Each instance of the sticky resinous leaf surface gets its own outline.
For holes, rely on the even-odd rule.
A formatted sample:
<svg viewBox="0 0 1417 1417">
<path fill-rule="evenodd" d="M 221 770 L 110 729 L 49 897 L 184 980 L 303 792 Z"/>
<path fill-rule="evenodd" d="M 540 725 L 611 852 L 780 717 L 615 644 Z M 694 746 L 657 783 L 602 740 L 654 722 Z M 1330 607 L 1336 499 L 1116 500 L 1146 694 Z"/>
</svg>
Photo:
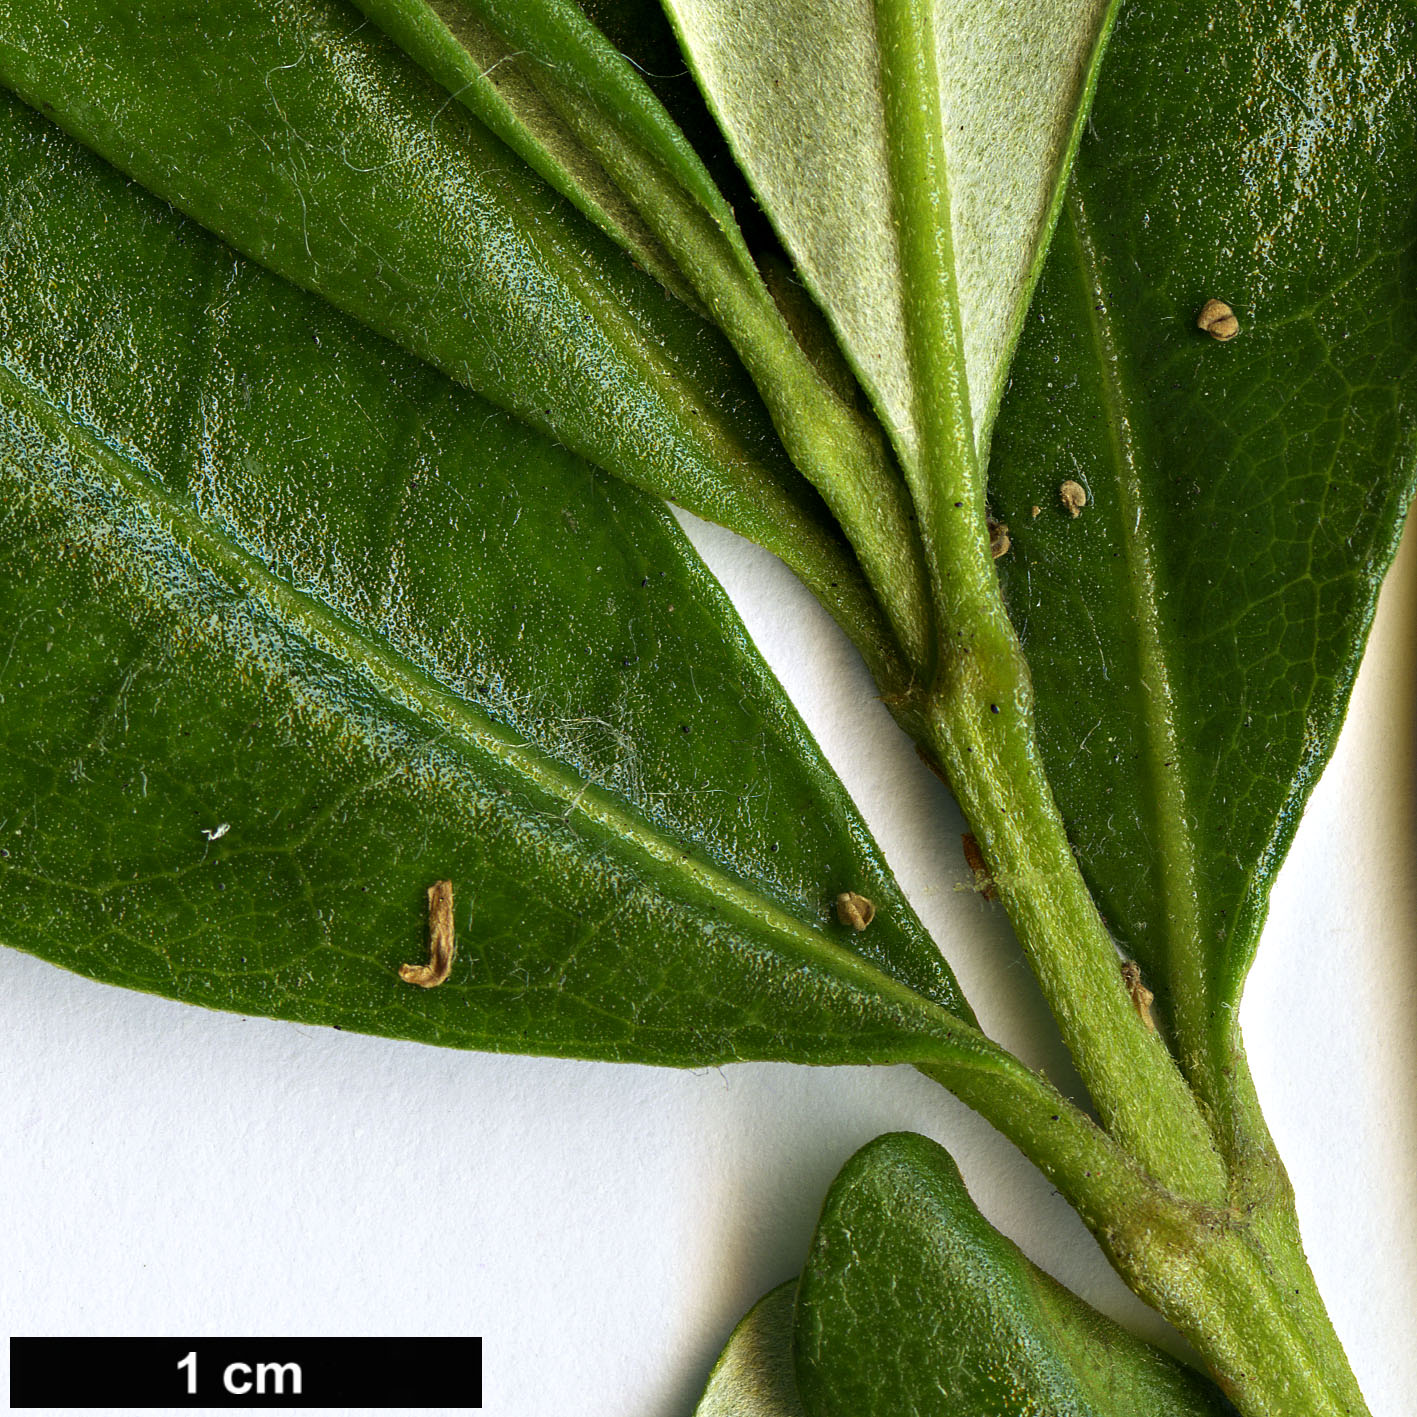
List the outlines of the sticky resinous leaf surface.
<svg viewBox="0 0 1417 1417">
<path fill-rule="evenodd" d="M 1124 8 L 996 431 L 989 496 L 1013 539 L 999 572 L 1032 669 L 1043 757 L 1090 883 L 1119 942 L 1137 961 L 1192 1084 L 1211 1105 L 1232 1150 L 1256 1144 L 1257 1113 L 1242 1103 L 1236 1009 L 1275 873 L 1340 725 L 1381 582 L 1412 496 L 1417 435 L 1417 20 L 1409 4 L 1228 5 L 1209 12 L 1175 2 Z M 1233 306 L 1240 332 L 1224 343 L 1196 328 L 1207 299 Z M 1085 488 L 1087 504 L 1074 518 L 1059 499 L 1065 480 Z"/>
<path fill-rule="evenodd" d="M 0 589 L 8 630 L 0 777 L 12 814 L 1 864 L 5 941 L 94 977 L 205 1004 L 456 1045 L 679 1063 L 757 1055 L 834 1060 L 938 1055 L 967 1009 L 845 795 L 665 508 L 599 473 L 308 295 L 249 263 L 138 190 L 28 108 L 5 99 L 0 150 L 12 207 L 0 257 L 1 405 Z M 452 878 L 460 952 L 450 980 L 428 991 L 401 982 L 397 966 L 421 955 L 425 889 Z M 831 903 L 842 888 L 871 896 L 879 917 L 865 936 L 836 923 Z"/>
</svg>

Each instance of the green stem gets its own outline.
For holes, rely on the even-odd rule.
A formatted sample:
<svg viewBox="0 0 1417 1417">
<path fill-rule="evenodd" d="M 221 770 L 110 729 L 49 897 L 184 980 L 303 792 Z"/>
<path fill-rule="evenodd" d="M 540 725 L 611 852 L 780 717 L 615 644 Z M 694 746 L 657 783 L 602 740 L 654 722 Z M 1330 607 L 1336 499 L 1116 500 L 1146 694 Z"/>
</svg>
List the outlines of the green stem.
<svg viewBox="0 0 1417 1417">
<path fill-rule="evenodd" d="M 906 350 L 914 393 L 912 415 L 914 444 L 898 448 L 904 473 L 917 509 L 941 635 L 951 633 L 953 601 L 977 579 L 975 558 L 969 554 L 982 537 L 988 563 L 984 484 L 976 455 L 959 308 L 932 8 L 918 0 L 877 0 L 876 16 L 892 190 L 896 195 L 896 218 L 905 309 Z"/>
<path fill-rule="evenodd" d="M 1175 1212 L 1147 1212 L 1143 1207 L 1115 1229 L 1098 1235 L 1125 1281 L 1194 1343 L 1227 1395 L 1245 1417 L 1367 1417 L 1368 1410 L 1302 1256 L 1296 1234 L 1276 1237 L 1271 1226 L 1227 1212 L 1197 1213 L 1178 1227 Z"/>
<path fill-rule="evenodd" d="M 1192 1342 L 1243 1417 L 1367 1417 L 1367 1409 L 1303 1254 L 1291 1194 L 1281 1168 L 1268 1173 L 1272 1187 L 1261 1197 L 1254 1173 L 1237 1181 L 1228 1204 L 1198 1204 L 1160 1187 L 1127 1152 L 1046 1082 L 1000 1049 L 986 1060 L 945 1062 L 921 1068 L 1004 1133 L 1057 1187 L 1092 1231 L 1125 1282 L 1176 1326 Z"/>
<path fill-rule="evenodd" d="M 1219 1201 L 1227 1179 L 1200 1110 L 1161 1040 L 1139 1018 L 1122 981 L 1118 953 L 1085 886 L 1042 769 L 1033 731 L 1031 682 L 1002 599 L 989 546 L 983 477 L 975 456 L 955 283 L 933 16 L 921 0 L 877 0 L 877 25 L 907 301 L 907 326 L 919 446 L 901 456 L 920 517 L 940 632 L 934 682 L 926 697 L 891 703 L 898 718 L 944 774 L 978 837 L 1035 973 L 1107 1129 L 1160 1183 L 1197 1200 Z"/>
<path fill-rule="evenodd" d="M 1227 1175 L 1203 1115 L 1159 1035 L 1143 1021 L 1123 982 L 1118 953 L 1083 879 L 1042 771 L 1033 737 L 1027 678 L 1020 655 L 1004 661 L 978 652 L 976 644 L 957 655 L 953 673 L 928 704 L 916 736 L 943 772 L 976 836 L 1025 953 L 1106 1128 L 1164 1187 L 1195 1200 L 1219 1204 L 1227 1195 Z"/>
<path fill-rule="evenodd" d="M 1013 1066 L 1010 1070 L 935 1063 L 919 1069 L 995 1126 L 1057 1187 L 1095 1233 L 1101 1233 L 1125 1216 L 1164 1204 L 1165 1195 L 1139 1165 L 1081 1110 L 1065 1099 L 1049 1082 L 1007 1054 Z"/>
<path fill-rule="evenodd" d="M 1304 1258 L 1288 1184 L 1246 1204 L 1198 1204 L 1160 1187 L 1128 1153 L 1038 1076 L 1001 1050 L 985 1059 L 938 1063 L 921 1069 L 994 1124 L 1053 1182 L 1086 1223 L 1128 1285 L 1188 1337 L 1244 1417 L 1366 1417 L 1367 1409 Z"/>
<path fill-rule="evenodd" d="M 890 702 L 894 713 L 948 782 L 977 837 L 1026 954 L 1109 1135 L 1127 1155 L 1125 1166 L 1105 1152 L 1077 1168 L 1082 1139 L 1074 1136 L 1062 1155 L 1038 1136 L 1030 1114 L 1000 1107 L 969 1078 L 939 1078 L 998 1125 L 1055 1181 L 1099 1239 L 1128 1283 L 1190 1336 L 1246 1417 L 1357 1417 L 1366 1410 L 1302 1256 L 1289 1188 L 1250 1093 L 1237 1038 L 1212 1033 L 1205 1061 L 1213 1087 L 1202 1106 L 1159 1035 L 1134 1005 L 1121 978 L 1120 957 L 1079 870 L 1043 769 L 1035 737 L 1029 673 L 999 591 L 988 545 L 985 482 L 974 449 L 955 282 L 932 7 L 920 0 L 877 0 L 876 10 L 906 304 L 917 445 L 899 450 L 919 515 L 941 640 L 929 691 Z"/>
<path fill-rule="evenodd" d="M 1360 1403 L 1350 1410 L 1364 1412 L 1342 1345 L 1332 1327 L 1304 1253 L 1292 1187 L 1263 1115 L 1241 1041 L 1236 1011 L 1226 1008 L 1211 1022 L 1209 1074 L 1214 1083 L 1213 1125 L 1231 1175 L 1231 1213 L 1244 1216 L 1277 1287 L 1292 1313 L 1303 1315 L 1304 1330 L 1310 1337 L 1316 1371 L 1346 1378 L 1345 1400 Z"/>
</svg>

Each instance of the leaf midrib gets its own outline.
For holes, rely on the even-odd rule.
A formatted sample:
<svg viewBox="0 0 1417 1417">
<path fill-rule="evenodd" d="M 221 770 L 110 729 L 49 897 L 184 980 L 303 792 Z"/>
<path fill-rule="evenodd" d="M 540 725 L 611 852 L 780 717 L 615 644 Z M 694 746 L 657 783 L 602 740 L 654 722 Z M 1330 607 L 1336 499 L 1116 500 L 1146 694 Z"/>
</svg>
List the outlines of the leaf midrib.
<svg viewBox="0 0 1417 1417">
<path fill-rule="evenodd" d="M 218 534 L 188 503 L 150 481 L 141 471 L 12 370 L 0 364 L 0 403 L 21 405 L 41 431 L 68 445 L 117 482 L 126 498 L 205 566 L 225 572 L 336 658 L 368 675 L 382 692 L 445 730 L 466 749 L 482 752 L 573 813 L 602 828 L 646 861 L 677 874 L 698 906 L 719 913 L 737 913 L 773 935 L 784 952 L 900 1009 L 910 1029 L 958 1062 L 960 1052 L 985 1065 L 997 1049 L 977 1031 L 862 956 L 839 945 L 723 870 L 689 855 L 683 843 L 656 829 L 615 797 L 580 778 L 435 681 L 427 674 L 320 602 L 282 580 L 256 558 Z"/>
<path fill-rule="evenodd" d="M 1171 668 L 1165 653 L 1157 592 L 1156 557 L 1128 394 L 1123 381 L 1120 356 L 1083 200 L 1075 185 L 1069 189 L 1068 206 L 1087 296 L 1088 332 L 1095 353 L 1110 456 L 1118 497 L 1124 578 L 1134 614 L 1138 675 L 1142 691 L 1141 716 L 1147 743 L 1142 761 L 1152 791 L 1145 798 L 1151 804 L 1159 866 L 1156 872 L 1167 936 L 1163 943 L 1164 969 L 1175 1024 L 1183 1049 L 1200 1037 L 1189 1032 L 1188 1015 L 1203 1008 L 1206 974 L 1200 935 L 1194 844 L 1185 827 L 1185 788 L 1176 765 L 1180 759 Z"/>
<path fill-rule="evenodd" d="M 978 454 L 981 465 L 987 467 L 995 423 L 1012 375 L 1013 353 L 1017 351 L 1032 300 L 1047 259 L 1054 235 L 1072 189 L 1068 179 L 1088 123 L 1105 53 L 1121 7 L 1121 0 L 1109 0 L 1097 28 L 1090 58 L 1081 84 L 1066 143 L 1058 152 L 1053 191 L 1039 233 L 1026 281 L 1010 324 L 1006 347 L 1009 356 L 999 361 L 983 418 L 978 429 Z"/>
</svg>

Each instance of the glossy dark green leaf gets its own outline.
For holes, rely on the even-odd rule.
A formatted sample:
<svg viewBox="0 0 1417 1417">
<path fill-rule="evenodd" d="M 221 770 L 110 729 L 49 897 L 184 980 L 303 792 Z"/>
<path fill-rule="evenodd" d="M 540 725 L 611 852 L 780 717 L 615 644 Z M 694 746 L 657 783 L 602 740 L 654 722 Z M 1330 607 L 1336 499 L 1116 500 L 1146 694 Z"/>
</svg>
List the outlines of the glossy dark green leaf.
<svg viewBox="0 0 1417 1417">
<path fill-rule="evenodd" d="M 1034 674 L 1044 759 L 1089 879 L 1117 936 L 1141 963 L 1190 1068 L 1224 1068 L 1238 999 L 1274 879 L 1313 781 L 1329 756 L 1413 485 L 1417 411 L 1417 14 L 1409 3 L 1271 5 L 1255 0 L 1215 7 L 1164 0 L 1123 7 L 1058 233 L 1023 338 L 995 439 L 990 496 L 1014 543 L 999 571 Z M 1222 342 L 1196 328 L 1209 299 L 1233 306 L 1240 333 Z M 1074 520 L 1059 502 L 1065 479 L 1086 488 L 1087 505 Z"/>
<path fill-rule="evenodd" d="M 323 297 L 599 466 L 749 536 L 786 559 L 874 659 L 890 659 L 889 641 L 858 567 L 818 498 L 786 459 L 753 388 L 720 335 L 642 272 L 343 0 L 160 0 L 136 8 L 122 0 L 102 0 L 76 8 L 56 0 L 0 0 L 0 79 L 112 162 L 257 261 Z"/>
<path fill-rule="evenodd" d="M 829 1192 L 800 1283 L 796 1335 L 796 1368 L 801 1399 L 811 1417 L 984 1417 L 1014 1414 L 1049 1417 L 1221 1417 L 1232 1410 L 1212 1383 L 1124 1331 L 1040 1271 L 976 1210 L 948 1153 L 925 1137 L 901 1133 L 878 1138 L 848 1161 Z"/>
<path fill-rule="evenodd" d="M 598 226 L 719 325 L 755 383 L 791 462 L 820 492 L 855 552 L 912 665 L 923 665 L 931 654 L 927 576 L 906 490 L 879 425 L 852 382 L 843 395 L 802 347 L 760 272 L 724 198 L 690 144 L 636 69 L 589 20 L 574 0 L 358 0 L 358 4 L 455 100 L 500 137 Z"/>
<path fill-rule="evenodd" d="M 7 96 L 0 110 L 0 165 L 9 199 L 0 257 L 0 939 L 99 979 L 203 1004 L 462 1046 L 687 1064 L 758 1055 L 820 1061 L 956 1057 L 985 1046 L 947 1010 L 968 1011 L 841 788 L 668 512 L 447 381 L 317 299 L 246 262 Z M 454 882 L 459 955 L 449 982 L 427 991 L 402 982 L 397 966 L 424 958 L 424 890 L 444 877 Z M 831 904 L 842 888 L 870 895 L 878 918 L 859 936 L 836 923 Z"/>
<path fill-rule="evenodd" d="M 691 304 L 696 298 L 669 254 L 637 211 L 633 194 L 622 191 L 592 148 L 577 132 L 577 122 L 562 113 L 565 86 L 556 68 L 545 71 L 537 53 L 530 53 L 481 5 L 452 0 L 354 0 L 360 10 L 383 29 L 426 72 L 528 163 L 538 174 L 668 288 Z M 636 72 L 603 40 L 600 46 L 585 43 L 584 31 L 595 32 L 570 3 L 534 8 L 573 16 L 582 22 L 571 34 L 580 41 L 570 58 L 588 51 L 602 73 L 608 64 L 613 85 L 604 97 L 631 120 L 648 112 L 649 123 L 663 129 L 671 153 L 682 143 L 689 166 L 703 173 L 698 160 Z M 578 72 L 573 63 L 568 67 L 572 79 Z M 534 24 L 538 15 L 519 17 Z"/>
</svg>

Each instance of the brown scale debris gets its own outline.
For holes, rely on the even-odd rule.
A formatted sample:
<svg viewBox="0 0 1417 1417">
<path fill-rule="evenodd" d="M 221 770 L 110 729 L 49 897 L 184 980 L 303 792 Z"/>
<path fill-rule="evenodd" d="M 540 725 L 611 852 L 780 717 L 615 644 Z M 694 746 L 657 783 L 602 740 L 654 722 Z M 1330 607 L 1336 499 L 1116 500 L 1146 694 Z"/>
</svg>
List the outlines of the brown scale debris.
<svg viewBox="0 0 1417 1417">
<path fill-rule="evenodd" d="M 1142 980 L 1141 967 L 1134 961 L 1126 961 L 1121 966 L 1122 978 L 1138 1015 L 1149 1030 L 1155 1032 L 1156 1026 L 1151 1014 L 1151 1006 L 1154 1001 L 1154 993 L 1145 986 Z"/>
<path fill-rule="evenodd" d="M 443 880 L 433 884 L 427 891 L 428 909 L 429 961 L 424 965 L 403 964 L 399 970 L 400 977 L 406 982 L 423 988 L 434 988 L 448 980 L 456 954 L 454 931 L 453 896 L 451 880 Z"/>
<path fill-rule="evenodd" d="M 837 918 L 841 924 L 846 925 L 858 932 L 863 931 L 870 925 L 875 916 L 876 908 L 871 899 L 852 891 L 839 893 L 835 902 Z"/>
<path fill-rule="evenodd" d="M 1059 488 L 1059 496 L 1062 504 L 1072 518 L 1076 518 L 1087 504 L 1088 498 L 1086 490 L 1077 482 L 1070 479 L 1064 481 Z"/>
<path fill-rule="evenodd" d="M 986 901 L 995 901 L 998 897 L 990 872 L 977 839 L 972 833 L 964 833 L 961 837 L 963 852 L 967 864 L 974 876 L 975 889 Z"/>
<path fill-rule="evenodd" d="M 987 523 L 990 539 L 990 549 L 993 559 L 997 560 L 1003 556 L 1009 551 L 1011 544 L 1008 525 L 991 519 Z"/>
<path fill-rule="evenodd" d="M 1213 298 L 1206 301 L 1201 309 L 1197 318 L 1197 327 L 1217 341 L 1224 342 L 1231 340 L 1239 333 L 1240 326 L 1232 308 L 1224 301 Z"/>
</svg>

